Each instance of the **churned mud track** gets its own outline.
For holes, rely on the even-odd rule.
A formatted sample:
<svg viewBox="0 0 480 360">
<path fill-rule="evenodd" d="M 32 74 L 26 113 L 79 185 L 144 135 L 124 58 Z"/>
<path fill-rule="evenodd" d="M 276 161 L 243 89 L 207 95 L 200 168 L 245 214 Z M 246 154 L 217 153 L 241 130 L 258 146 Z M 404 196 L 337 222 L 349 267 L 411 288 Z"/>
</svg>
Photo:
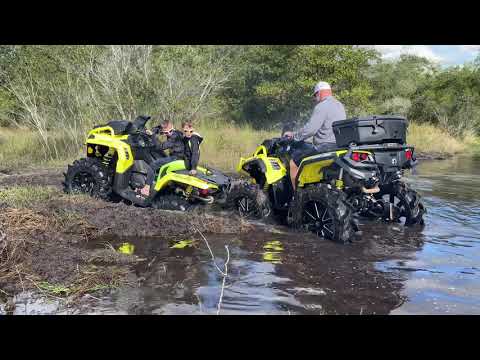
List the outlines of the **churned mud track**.
<svg viewBox="0 0 480 360">
<path fill-rule="evenodd" d="M 63 194 L 61 190 L 62 170 L 43 170 L 45 171 L 5 174 L 0 175 L 0 188 L 5 189 L 16 187 L 45 187 L 54 188 L 49 199 L 18 208 L 5 204 L 0 204 L 0 300 L 5 301 L 13 295 L 26 290 L 35 290 L 48 296 L 61 297 L 77 297 L 86 293 L 107 290 L 114 287 L 135 285 L 132 275 L 132 266 L 144 260 L 134 255 L 121 254 L 107 243 L 104 249 L 89 249 L 85 244 L 100 237 L 111 236 L 153 236 L 173 240 L 192 236 L 198 231 L 205 233 L 239 233 L 251 231 L 251 226 L 237 218 L 206 214 L 201 211 L 182 213 L 140 208 L 119 203 L 110 203 L 80 195 L 72 196 Z"/>
<path fill-rule="evenodd" d="M 411 252 L 422 246 L 423 238 L 416 230 L 389 225 L 368 223 L 361 227 L 363 234 L 351 244 L 344 246 L 312 237 L 305 233 L 287 230 L 282 241 L 276 231 L 277 225 L 266 225 L 268 230 L 263 236 L 257 228 L 230 213 L 225 214 L 200 207 L 186 213 L 141 208 L 98 200 L 85 196 L 63 194 L 61 189 L 62 173 L 60 169 L 18 174 L 0 175 L 0 189 L 47 187 L 51 189 L 48 198 L 17 208 L 11 205 L 0 204 L 0 302 L 6 302 L 16 294 L 33 291 L 44 296 L 65 299 L 77 310 L 88 293 L 100 297 L 115 288 L 139 289 L 142 277 L 149 277 L 138 268 L 148 268 L 151 261 L 161 262 L 168 259 L 155 259 L 151 252 L 135 251 L 136 256 L 119 253 L 119 245 L 124 239 L 147 238 L 149 250 L 161 243 L 169 248 L 172 241 L 199 238 L 198 230 L 208 237 L 218 254 L 222 252 L 225 242 L 242 234 L 242 248 L 255 262 L 257 254 L 263 253 L 265 244 L 272 239 L 280 239 L 285 246 L 283 264 L 278 270 L 278 276 L 295 280 L 294 296 L 303 302 L 310 302 L 312 283 L 321 285 L 326 295 L 322 305 L 324 313 L 387 313 L 404 300 L 397 295 L 402 280 L 374 268 L 374 263 L 392 257 L 408 258 Z M 179 280 L 183 271 L 180 265 L 171 264 L 179 273 Z M 283 291 L 291 293 L 290 284 Z"/>
<path fill-rule="evenodd" d="M 63 173 L 62 175 L 63 168 L 51 168 L 53 169 L 30 170 L 22 171 L 22 172 L 11 170 L 0 170 L 0 186 L 4 187 L 7 186 L 52 186 L 60 189 L 63 178 Z"/>
</svg>

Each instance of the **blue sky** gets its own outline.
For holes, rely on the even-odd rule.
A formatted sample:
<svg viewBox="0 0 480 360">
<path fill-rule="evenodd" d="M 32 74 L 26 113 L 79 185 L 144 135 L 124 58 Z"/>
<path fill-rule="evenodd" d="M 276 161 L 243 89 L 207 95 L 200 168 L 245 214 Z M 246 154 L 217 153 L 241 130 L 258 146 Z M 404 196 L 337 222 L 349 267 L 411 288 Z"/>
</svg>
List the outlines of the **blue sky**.
<svg viewBox="0 0 480 360">
<path fill-rule="evenodd" d="M 386 59 L 392 59 L 397 58 L 403 53 L 419 55 L 427 58 L 438 63 L 443 66 L 448 66 L 461 65 L 467 62 L 474 60 L 477 55 L 480 55 L 480 45 L 366 45 L 375 47 L 382 55 Z"/>
</svg>

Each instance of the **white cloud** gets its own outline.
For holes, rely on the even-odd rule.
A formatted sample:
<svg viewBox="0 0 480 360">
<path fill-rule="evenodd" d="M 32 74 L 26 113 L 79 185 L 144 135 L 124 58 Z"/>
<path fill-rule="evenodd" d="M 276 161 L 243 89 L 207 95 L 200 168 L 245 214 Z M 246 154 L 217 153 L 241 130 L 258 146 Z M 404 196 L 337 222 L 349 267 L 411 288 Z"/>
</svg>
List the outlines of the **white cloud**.
<svg viewBox="0 0 480 360">
<path fill-rule="evenodd" d="M 381 53 L 384 59 L 395 59 L 399 57 L 403 54 L 415 55 L 423 57 L 434 62 L 441 63 L 445 61 L 445 59 L 434 53 L 434 52 L 429 46 L 425 45 L 368 45 L 365 47 L 371 47 L 375 49 Z"/>
</svg>

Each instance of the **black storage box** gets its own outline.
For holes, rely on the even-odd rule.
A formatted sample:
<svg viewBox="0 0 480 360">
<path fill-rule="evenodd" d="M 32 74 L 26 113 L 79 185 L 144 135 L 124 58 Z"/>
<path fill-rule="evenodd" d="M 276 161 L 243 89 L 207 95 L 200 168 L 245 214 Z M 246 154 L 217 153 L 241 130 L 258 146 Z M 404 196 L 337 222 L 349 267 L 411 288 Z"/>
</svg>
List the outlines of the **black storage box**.
<svg viewBox="0 0 480 360">
<path fill-rule="evenodd" d="M 380 116 L 359 117 L 345 120 L 335 121 L 332 125 L 338 147 L 347 147 L 351 144 L 361 145 L 383 143 L 393 143 L 406 144 L 406 135 L 408 123 L 406 118 L 397 116 L 393 116 L 379 115 Z"/>
</svg>

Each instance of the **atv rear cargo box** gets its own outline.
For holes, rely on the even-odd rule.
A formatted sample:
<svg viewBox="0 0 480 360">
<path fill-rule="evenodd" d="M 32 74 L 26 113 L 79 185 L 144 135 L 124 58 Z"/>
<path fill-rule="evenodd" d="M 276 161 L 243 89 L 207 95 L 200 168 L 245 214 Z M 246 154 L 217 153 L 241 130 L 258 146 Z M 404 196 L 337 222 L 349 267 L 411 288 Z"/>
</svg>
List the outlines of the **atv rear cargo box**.
<svg viewBox="0 0 480 360">
<path fill-rule="evenodd" d="M 338 147 L 347 147 L 353 144 L 360 145 L 384 143 L 393 143 L 406 144 L 406 132 L 408 124 L 406 118 L 395 116 L 370 116 L 368 117 L 359 117 L 351 119 L 336 121 L 332 125 Z"/>
</svg>

